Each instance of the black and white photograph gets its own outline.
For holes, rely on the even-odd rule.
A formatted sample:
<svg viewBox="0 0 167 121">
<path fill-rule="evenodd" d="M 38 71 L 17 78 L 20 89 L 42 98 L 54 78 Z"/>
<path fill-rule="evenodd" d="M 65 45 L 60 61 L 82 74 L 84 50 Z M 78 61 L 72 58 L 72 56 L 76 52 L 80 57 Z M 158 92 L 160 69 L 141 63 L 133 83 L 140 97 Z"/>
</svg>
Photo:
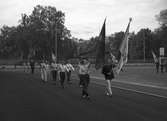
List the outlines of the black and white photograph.
<svg viewBox="0 0 167 121">
<path fill-rule="evenodd" d="M 167 0 L 0 0 L 0 121 L 167 121 Z"/>
</svg>

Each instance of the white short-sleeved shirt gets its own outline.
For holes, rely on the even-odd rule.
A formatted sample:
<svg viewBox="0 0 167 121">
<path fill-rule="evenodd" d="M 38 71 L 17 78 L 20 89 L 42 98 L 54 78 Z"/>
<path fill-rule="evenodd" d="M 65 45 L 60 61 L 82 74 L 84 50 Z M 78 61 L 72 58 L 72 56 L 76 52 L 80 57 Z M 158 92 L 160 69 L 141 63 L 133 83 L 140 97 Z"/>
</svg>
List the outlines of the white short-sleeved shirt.
<svg viewBox="0 0 167 121">
<path fill-rule="evenodd" d="M 65 72 L 67 70 L 65 65 L 59 64 L 59 71 L 61 72 Z"/>
</svg>

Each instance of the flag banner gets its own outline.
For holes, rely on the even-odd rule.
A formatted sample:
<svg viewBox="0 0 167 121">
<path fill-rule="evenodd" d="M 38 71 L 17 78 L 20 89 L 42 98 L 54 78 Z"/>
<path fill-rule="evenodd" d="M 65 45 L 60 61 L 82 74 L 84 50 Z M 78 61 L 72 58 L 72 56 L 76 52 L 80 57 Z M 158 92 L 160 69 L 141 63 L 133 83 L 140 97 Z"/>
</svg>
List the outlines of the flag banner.
<svg viewBox="0 0 167 121">
<path fill-rule="evenodd" d="M 104 65 L 105 61 L 105 25 L 106 19 L 105 19 L 100 33 L 99 36 L 98 41 L 96 45 L 96 57 L 95 68 L 98 69 L 100 68 Z"/>
<path fill-rule="evenodd" d="M 122 69 L 123 65 L 127 63 L 128 55 L 128 48 L 129 34 L 129 32 L 130 24 L 132 20 L 130 17 L 129 21 L 124 37 L 124 39 L 123 39 L 121 44 L 119 50 L 121 54 L 121 56 L 117 66 L 117 70 L 116 71 L 118 75 L 121 69 Z"/>
<path fill-rule="evenodd" d="M 52 60 L 55 61 L 56 61 L 56 57 L 54 53 L 52 53 Z"/>
<path fill-rule="evenodd" d="M 152 52 L 153 58 L 155 63 L 159 62 L 158 61 L 158 59 L 153 51 Z"/>
<path fill-rule="evenodd" d="M 118 62 L 115 56 L 110 52 L 110 56 L 112 59 L 113 63 L 117 64 L 116 63 Z"/>
</svg>

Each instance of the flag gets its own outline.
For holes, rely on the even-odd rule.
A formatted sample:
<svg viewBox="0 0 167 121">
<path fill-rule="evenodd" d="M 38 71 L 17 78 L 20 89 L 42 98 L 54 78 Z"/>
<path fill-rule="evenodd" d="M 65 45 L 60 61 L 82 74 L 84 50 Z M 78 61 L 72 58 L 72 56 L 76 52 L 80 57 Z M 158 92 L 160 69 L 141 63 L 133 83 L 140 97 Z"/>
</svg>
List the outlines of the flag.
<svg viewBox="0 0 167 121">
<path fill-rule="evenodd" d="M 115 56 L 110 52 L 110 56 L 112 59 L 113 63 L 117 63 L 118 62 Z"/>
<path fill-rule="evenodd" d="M 52 53 L 52 60 L 56 62 L 56 57 L 54 53 Z"/>
<path fill-rule="evenodd" d="M 124 37 L 124 39 L 123 39 L 121 44 L 119 50 L 121 54 L 121 56 L 119 62 L 117 66 L 117 69 L 116 71 L 119 75 L 120 70 L 122 69 L 123 65 L 127 63 L 127 58 L 128 60 L 127 56 L 128 58 L 128 47 L 129 33 L 130 24 L 132 20 L 130 17 L 129 21 Z"/>
<path fill-rule="evenodd" d="M 153 59 L 154 57 L 154 62 L 157 63 L 158 61 L 158 60 L 154 52 L 152 50 Z"/>
<path fill-rule="evenodd" d="M 96 46 L 96 57 L 95 68 L 98 69 L 102 67 L 105 61 L 105 25 L 106 19 L 105 19 L 100 33 L 99 36 Z"/>
</svg>

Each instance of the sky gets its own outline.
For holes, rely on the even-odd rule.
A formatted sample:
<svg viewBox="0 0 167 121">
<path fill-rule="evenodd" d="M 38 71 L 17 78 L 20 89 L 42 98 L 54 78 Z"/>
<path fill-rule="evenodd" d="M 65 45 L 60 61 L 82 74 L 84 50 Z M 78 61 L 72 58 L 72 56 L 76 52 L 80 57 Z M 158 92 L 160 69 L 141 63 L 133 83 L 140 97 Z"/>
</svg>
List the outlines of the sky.
<svg viewBox="0 0 167 121">
<path fill-rule="evenodd" d="M 33 9 L 36 5 L 53 6 L 65 13 L 65 25 L 71 32 L 72 36 L 77 38 L 88 39 L 99 35 L 101 28 L 105 18 L 107 18 L 106 23 L 106 36 L 120 31 L 125 31 L 130 17 L 132 17 L 131 27 L 130 28 L 130 32 L 138 32 L 142 28 L 148 28 L 152 30 L 159 27 L 158 21 L 156 20 L 155 15 L 159 14 L 161 10 L 167 9 L 167 0 L 0 0 L 0 28 L 4 25 L 13 26 L 17 26 L 22 13 L 27 13 L 25 14 L 30 15 Z"/>
</svg>

